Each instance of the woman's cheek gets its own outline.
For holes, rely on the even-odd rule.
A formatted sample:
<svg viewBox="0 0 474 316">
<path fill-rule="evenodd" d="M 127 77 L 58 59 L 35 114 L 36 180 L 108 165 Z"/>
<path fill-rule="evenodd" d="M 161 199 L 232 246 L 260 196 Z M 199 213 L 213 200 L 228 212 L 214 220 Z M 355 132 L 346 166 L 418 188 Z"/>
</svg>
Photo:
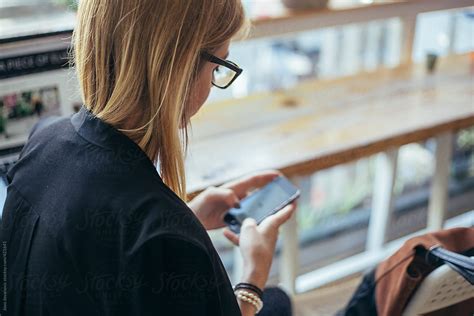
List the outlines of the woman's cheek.
<svg viewBox="0 0 474 316">
<path fill-rule="evenodd" d="M 195 99 L 193 103 L 194 103 L 193 114 L 197 113 L 204 103 L 205 103 L 209 96 L 212 85 L 211 81 L 212 79 L 212 71 L 210 76 L 205 76 L 201 77 L 201 79 L 196 90 L 197 90 L 197 94 Z"/>
</svg>

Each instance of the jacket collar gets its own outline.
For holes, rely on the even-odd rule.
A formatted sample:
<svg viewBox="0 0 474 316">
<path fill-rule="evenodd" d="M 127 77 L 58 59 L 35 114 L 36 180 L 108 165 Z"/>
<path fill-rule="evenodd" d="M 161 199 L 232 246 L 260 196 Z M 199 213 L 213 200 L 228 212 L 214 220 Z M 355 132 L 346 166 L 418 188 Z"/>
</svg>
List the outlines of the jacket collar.
<svg viewBox="0 0 474 316">
<path fill-rule="evenodd" d="M 151 164 L 156 172 L 156 168 L 145 153 L 137 144 L 124 134 L 119 131 L 114 127 L 98 118 L 83 105 L 78 112 L 71 117 L 71 123 L 78 134 L 87 141 L 108 150 L 113 151 L 121 155 L 126 155 L 130 158 L 130 162 L 136 162 L 144 160 Z"/>
</svg>

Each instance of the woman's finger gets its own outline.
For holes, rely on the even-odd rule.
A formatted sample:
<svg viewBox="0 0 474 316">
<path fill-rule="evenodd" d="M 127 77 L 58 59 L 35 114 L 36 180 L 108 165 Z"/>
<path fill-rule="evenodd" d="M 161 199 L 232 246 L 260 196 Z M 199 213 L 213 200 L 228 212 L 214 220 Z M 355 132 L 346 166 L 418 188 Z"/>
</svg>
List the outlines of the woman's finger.
<svg viewBox="0 0 474 316">
<path fill-rule="evenodd" d="M 237 195 L 232 189 L 226 188 L 220 188 L 218 189 L 222 190 L 222 195 L 228 207 L 235 207 L 239 208 L 240 206 L 240 200 Z"/>
<path fill-rule="evenodd" d="M 224 236 L 231 242 L 235 245 L 238 246 L 239 246 L 239 236 L 230 230 L 231 229 L 225 228 L 223 232 Z"/>
<path fill-rule="evenodd" d="M 249 175 L 245 178 L 244 179 L 243 183 L 253 188 L 258 188 L 263 186 L 274 179 L 275 178 L 282 175 L 278 170 L 266 170 L 257 172 L 254 173 Z"/>
<path fill-rule="evenodd" d="M 242 229 L 248 228 L 252 228 L 257 226 L 257 224 L 256 220 L 250 217 L 246 217 L 242 223 Z"/>
<path fill-rule="evenodd" d="M 241 199 L 246 196 L 248 191 L 258 188 L 262 187 L 266 184 L 270 182 L 278 176 L 283 175 L 277 170 L 266 170 L 251 174 L 225 184 L 222 187 L 228 188 L 233 190 L 237 195 Z"/>
<path fill-rule="evenodd" d="M 251 237 L 251 238 L 255 236 L 256 233 L 257 235 L 257 223 L 255 219 L 248 217 L 249 218 L 245 218 L 241 226 L 241 234 L 243 233 Z"/>
</svg>

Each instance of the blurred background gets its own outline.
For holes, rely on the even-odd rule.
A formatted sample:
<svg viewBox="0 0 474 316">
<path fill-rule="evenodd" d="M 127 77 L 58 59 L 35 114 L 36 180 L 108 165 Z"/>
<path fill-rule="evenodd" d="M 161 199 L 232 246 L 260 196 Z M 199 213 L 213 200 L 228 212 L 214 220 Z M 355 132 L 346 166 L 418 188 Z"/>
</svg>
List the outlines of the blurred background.
<svg viewBox="0 0 474 316">
<path fill-rule="evenodd" d="M 409 0 L 405 1 L 341 0 L 321 1 L 315 7 L 289 8 L 297 1 L 262 0 L 242 0 L 246 10 L 254 23 L 250 38 L 232 43 L 229 58 L 245 70 L 237 81 L 227 90 L 214 89 L 202 114 L 197 117 L 192 133 L 192 140 L 198 145 L 190 147 L 189 178 L 190 194 L 227 178 L 265 166 L 291 170 L 289 166 L 273 158 L 255 163 L 250 155 L 240 168 L 230 159 L 211 170 L 199 164 L 201 152 L 209 138 L 226 133 L 252 133 L 252 126 L 244 123 L 247 114 L 260 127 L 266 124 L 281 124 L 294 116 L 289 112 L 273 121 L 266 116 L 258 120 L 259 106 L 269 106 L 271 95 L 290 96 L 287 106 L 291 109 L 294 95 L 298 99 L 298 87 L 318 86 L 316 97 L 308 97 L 314 108 L 326 109 L 321 100 L 343 113 L 370 99 L 383 103 L 384 98 L 412 93 L 417 103 L 435 101 L 443 86 L 444 75 L 440 66 L 454 55 L 469 61 L 453 68 L 466 69 L 459 82 L 471 82 L 463 106 L 468 113 L 466 120 L 473 122 L 474 113 L 472 64 L 474 47 L 474 1 Z M 82 105 L 77 82 L 67 62 L 71 32 L 74 28 L 76 0 L 1 0 L 0 5 L 0 176 L 14 163 L 31 127 L 39 117 L 58 114 L 71 115 Z M 329 164 L 326 168 L 290 175 L 303 191 L 295 225 L 285 233 L 294 235 L 280 241 L 278 254 L 272 269 L 271 283 L 285 283 L 294 292 L 305 292 L 350 275 L 350 271 L 325 281 L 311 273 L 342 260 L 368 251 L 370 222 L 373 211 L 377 174 L 381 172 L 376 154 Z M 433 184 L 435 173 L 439 140 L 433 134 L 413 142 L 401 143 L 397 147 L 394 174 L 390 197 L 390 216 L 380 250 L 388 242 L 400 239 L 426 227 Z M 461 216 L 459 220 L 466 225 L 474 224 L 474 123 L 463 124 L 462 128 L 452 128 L 450 141 L 446 207 L 443 221 Z M 229 272 L 236 273 L 237 254 L 219 231 L 210 234 Z M 362 80 L 378 81 L 379 75 L 384 84 L 376 89 L 368 88 L 344 96 L 348 84 Z M 418 77 L 401 75 L 392 81 L 383 81 L 388 72 L 417 66 L 423 70 Z M 237 112 L 243 123 L 234 122 L 233 129 L 226 129 L 218 124 L 230 119 L 223 114 L 215 114 L 226 109 Z M 286 252 L 298 259 L 284 259 L 283 244 L 291 245 L 296 240 L 299 250 Z M 5 198 L 5 179 L 0 190 L 0 206 Z M 201 122 L 214 122 L 206 130 Z M 370 122 L 371 111 L 362 113 Z M 259 129 L 255 129 L 254 139 L 259 140 Z M 309 148 L 318 156 L 319 147 Z M 210 143 L 219 145 L 218 136 Z M 324 97 L 325 86 L 332 87 Z M 457 86 L 453 79 L 447 85 Z M 238 109 L 243 103 L 252 105 Z M 304 283 L 313 277 L 315 282 Z M 198 173 L 192 168 L 203 168 Z M 202 160 L 214 155 L 209 153 Z M 451 105 L 447 99 L 445 108 Z"/>
</svg>

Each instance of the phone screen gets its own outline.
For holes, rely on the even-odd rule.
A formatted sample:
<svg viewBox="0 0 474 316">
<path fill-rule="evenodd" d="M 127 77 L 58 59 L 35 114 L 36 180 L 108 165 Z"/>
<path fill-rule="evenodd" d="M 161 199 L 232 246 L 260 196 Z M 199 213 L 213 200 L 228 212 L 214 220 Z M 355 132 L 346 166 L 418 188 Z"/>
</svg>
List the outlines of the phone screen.
<svg viewBox="0 0 474 316">
<path fill-rule="evenodd" d="M 296 199 L 299 195 L 299 190 L 289 181 L 285 178 L 280 176 L 262 188 L 252 193 L 240 202 L 242 208 L 231 208 L 225 218 L 226 223 L 228 223 L 232 230 L 237 231 L 231 226 L 240 226 L 244 219 L 248 217 L 254 218 L 259 223 L 266 217 L 276 212 Z"/>
</svg>

